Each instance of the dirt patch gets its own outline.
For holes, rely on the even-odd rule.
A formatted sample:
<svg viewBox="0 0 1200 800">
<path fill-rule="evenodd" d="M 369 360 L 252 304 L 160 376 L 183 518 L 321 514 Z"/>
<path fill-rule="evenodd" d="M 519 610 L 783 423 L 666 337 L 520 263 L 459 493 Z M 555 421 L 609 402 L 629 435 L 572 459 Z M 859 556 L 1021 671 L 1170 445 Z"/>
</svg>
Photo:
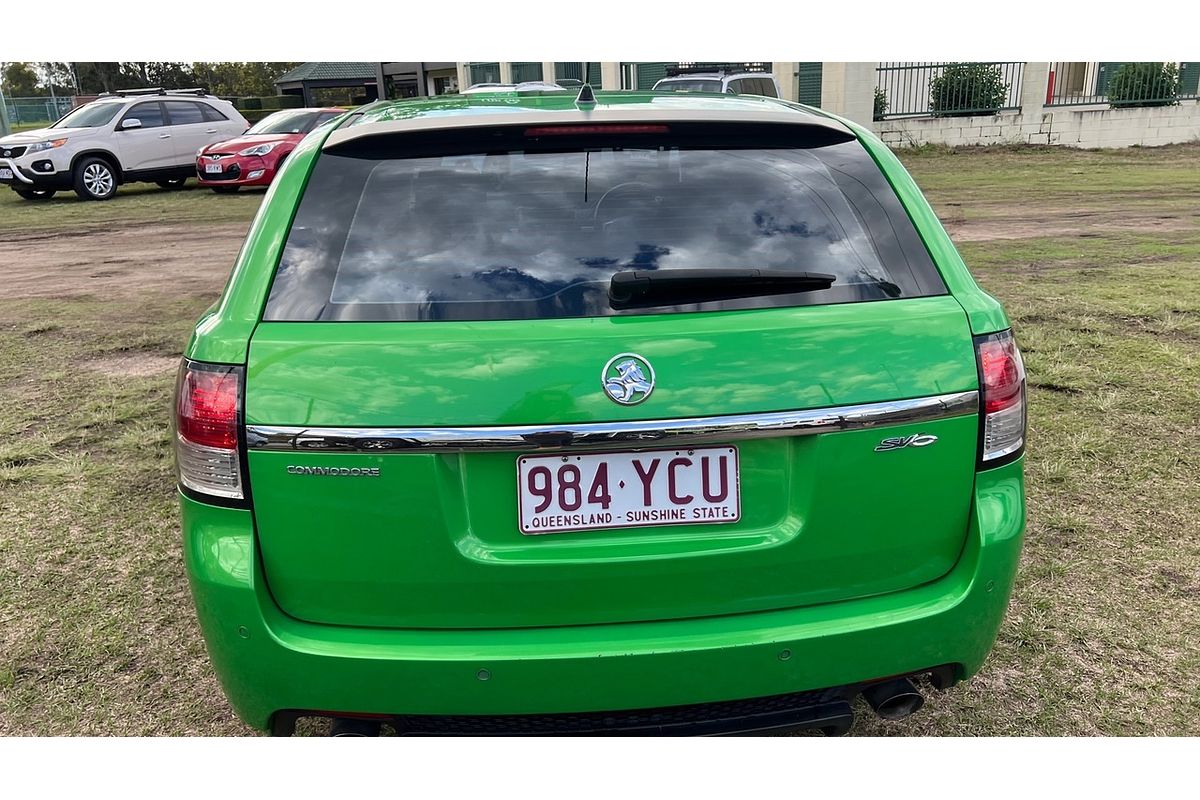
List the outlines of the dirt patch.
<svg viewBox="0 0 1200 800">
<path fill-rule="evenodd" d="M 8 299 L 93 295 L 103 297 L 127 297 L 147 291 L 163 290 L 179 295 L 218 294 L 228 276 L 249 226 L 245 223 L 211 225 L 143 225 L 48 234 L 19 234 L 6 238 L 4 294 Z"/>
<path fill-rule="evenodd" d="M 225 223 L 208 225 L 148 224 L 61 231 L 18 233 L 6 237 L 6 268 L 4 294 L 9 298 L 96 296 L 122 298 L 148 291 L 166 291 L 181 295 L 217 294 L 225 283 L 248 228 L 248 223 Z M 1042 205 L 1012 209 L 1011 204 L 996 214 L 968 220 L 961 219 L 958 203 L 946 203 L 938 210 L 946 229 L 957 243 L 1072 236 L 1091 238 L 1114 231 L 1165 232 L 1200 228 L 1200 218 L 1193 214 L 1164 215 L 1158 209 L 1082 210 Z M 985 214 L 992 207 L 978 206 Z"/>
<path fill-rule="evenodd" d="M 970 220 L 954 219 L 954 212 L 942 213 L 944 227 L 956 242 L 971 242 L 1049 237 L 1066 237 L 1095 238 L 1107 232 L 1163 232 L 1195 229 L 1200 226 L 1200 220 L 1194 215 L 1163 215 L 1152 208 L 1142 212 L 1128 210 L 1090 211 L 1076 211 L 1050 207 L 1023 208 L 1016 214 Z"/>
<path fill-rule="evenodd" d="M 164 356 L 147 353 L 129 353 L 95 359 L 81 364 L 85 369 L 114 377 L 150 377 L 166 373 L 177 369 L 181 360 L 177 357 Z"/>
</svg>

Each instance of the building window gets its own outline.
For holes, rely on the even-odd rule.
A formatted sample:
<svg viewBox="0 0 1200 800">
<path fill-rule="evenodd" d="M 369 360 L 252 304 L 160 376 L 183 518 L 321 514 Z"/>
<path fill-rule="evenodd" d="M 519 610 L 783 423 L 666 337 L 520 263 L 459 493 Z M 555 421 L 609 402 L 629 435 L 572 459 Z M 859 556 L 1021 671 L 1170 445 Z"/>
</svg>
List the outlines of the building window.
<svg viewBox="0 0 1200 800">
<path fill-rule="evenodd" d="M 541 62 L 511 62 L 512 82 L 517 83 L 531 81 L 539 81 L 543 80 L 543 71 Z"/>
<path fill-rule="evenodd" d="M 470 63 L 469 68 L 470 80 L 472 84 L 485 83 L 500 83 L 500 73 L 499 62 L 482 62 L 480 63 Z"/>
</svg>

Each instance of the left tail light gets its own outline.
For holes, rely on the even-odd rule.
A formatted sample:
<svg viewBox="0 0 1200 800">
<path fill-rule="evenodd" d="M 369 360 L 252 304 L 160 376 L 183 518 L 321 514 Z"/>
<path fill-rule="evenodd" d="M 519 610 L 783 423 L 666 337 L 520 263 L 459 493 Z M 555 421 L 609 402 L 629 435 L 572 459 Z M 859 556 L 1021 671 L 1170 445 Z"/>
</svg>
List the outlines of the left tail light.
<svg viewBox="0 0 1200 800">
<path fill-rule="evenodd" d="M 186 489 L 198 494 L 228 500 L 244 499 L 239 441 L 243 371 L 239 366 L 209 364 L 186 360 L 180 370 L 176 394 L 175 433 L 175 451 L 179 482 Z"/>
</svg>

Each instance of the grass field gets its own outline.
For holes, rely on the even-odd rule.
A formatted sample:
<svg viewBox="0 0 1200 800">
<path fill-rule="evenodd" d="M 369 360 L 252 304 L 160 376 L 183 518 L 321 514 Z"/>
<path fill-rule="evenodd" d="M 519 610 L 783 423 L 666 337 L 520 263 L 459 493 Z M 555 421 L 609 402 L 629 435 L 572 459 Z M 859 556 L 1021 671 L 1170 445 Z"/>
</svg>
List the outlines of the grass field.
<svg viewBox="0 0 1200 800">
<path fill-rule="evenodd" d="M 1200 207 L 1195 203 L 1200 145 L 1099 152 L 1027 149 L 958 153 L 933 149 L 902 156 L 943 217 L 981 283 L 1006 304 L 1025 354 L 1030 384 L 1029 529 L 1012 605 L 992 656 L 976 679 L 929 699 L 922 713 L 899 723 L 882 723 L 863 711 L 854 732 L 864 734 L 1200 734 L 1200 540 L 1197 438 L 1200 403 Z M 194 619 L 181 561 L 167 426 L 173 367 L 192 324 L 221 288 L 218 274 L 204 289 L 171 290 L 169 281 L 107 294 L 82 286 L 48 294 L 0 295 L 0 632 L 0 734 L 239 734 L 247 731 L 233 716 L 213 676 Z M 225 230 L 250 218 L 261 195 L 227 198 L 198 191 L 167 193 L 153 189 L 125 192 L 107 203 L 83 204 L 67 194 L 36 207 L 0 191 L 0 223 L 10 236 L 121 228 L 154 242 L 163 222 Z M 95 257 L 86 234 L 74 240 L 81 259 Z"/>
<path fill-rule="evenodd" d="M 218 195 L 209 190 L 199 188 L 193 180 L 186 189 L 175 192 L 165 191 L 152 183 L 139 183 L 122 186 L 114 200 L 99 202 L 81 202 L 71 189 L 59 190 L 55 197 L 47 201 L 26 201 L 0 186 L 0 225 L 4 231 L 35 232 L 98 230 L 113 227 L 160 223 L 194 224 L 199 225 L 224 222 L 249 221 L 262 198 L 262 190 L 244 190 L 234 195 Z"/>
</svg>

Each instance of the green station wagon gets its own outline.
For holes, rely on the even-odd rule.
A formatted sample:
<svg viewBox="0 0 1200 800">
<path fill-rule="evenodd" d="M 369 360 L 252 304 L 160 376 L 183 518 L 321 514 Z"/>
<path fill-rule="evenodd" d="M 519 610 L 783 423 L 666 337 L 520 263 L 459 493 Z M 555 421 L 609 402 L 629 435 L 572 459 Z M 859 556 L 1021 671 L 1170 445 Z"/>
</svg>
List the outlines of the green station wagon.
<svg viewBox="0 0 1200 800">
<path fill-rule="evenodd" d="M 179 376 L 175 424 L 184 550 L 196 608 L 215 669 L 236 712 L 251 727 L 289 735 L 300 717 L 326 717 L 338 733 L 465 734 L 722 733 L 807 728 L 846 732 L 860 694 L 879 716 L 898 719 L 918 709 L 926 684 L 941 689 L 980 670 L 1004 615 L 1024 533 L 1025 372 L 1002 307 L 976 285 L 928 204 L 896 158 L 866 129 L 813 109 L 770 98 L 606 92 L 526 96 L 499 93 L 371 105 L 303 141 L 265 197 L 220 301 L 198 322 Z"/>
</svg>

